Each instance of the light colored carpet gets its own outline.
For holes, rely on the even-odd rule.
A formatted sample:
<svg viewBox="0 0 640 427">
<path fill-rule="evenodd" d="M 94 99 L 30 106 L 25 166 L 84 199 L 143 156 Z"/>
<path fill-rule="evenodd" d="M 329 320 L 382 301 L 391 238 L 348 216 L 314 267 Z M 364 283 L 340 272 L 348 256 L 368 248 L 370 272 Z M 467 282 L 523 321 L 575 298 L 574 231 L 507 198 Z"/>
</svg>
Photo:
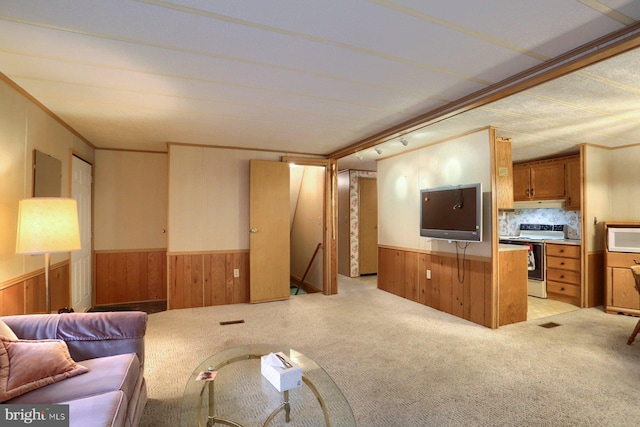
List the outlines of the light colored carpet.
<svg viewBox="0 0 640 427">
<path fill-rule="evenodd" d="M 246 304 L 167 311 L 150 315 L 146 343 L 147 352 L 145 373 L 149 397 L 141 426 L 178 426 L 180 401 L 185 384 L 194 368 L 211 354 L 230 347 L 250 343 L 272 343 L 290 346 L 314 360 L 331 375 L 350 403 L 358 426 L 636 426 L 640 419 L 640 341 L 630 346 L 625 343 L 638 319 L 630 317 L 610 315 L 597 308 L 579 310 L 491 330 L 379 290 L 368 284 L 341 278 L 339 295 L 310 294 L 296 296 L 287 301 L 250 305 Z M 240 319 L 246 323 L 222 326 L 218 322 Z M 538 326 L 549 321 L 562 325 L 549 329 Z"/>
</svg>

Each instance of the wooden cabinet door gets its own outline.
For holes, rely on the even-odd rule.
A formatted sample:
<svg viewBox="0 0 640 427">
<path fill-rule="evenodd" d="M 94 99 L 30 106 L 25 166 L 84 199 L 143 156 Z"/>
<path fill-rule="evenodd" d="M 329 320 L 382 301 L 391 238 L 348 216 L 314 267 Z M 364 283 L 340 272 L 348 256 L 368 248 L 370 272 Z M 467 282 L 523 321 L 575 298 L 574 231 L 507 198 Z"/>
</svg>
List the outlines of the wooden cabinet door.
<svg viewBox="0 0 640 427">
<path fill-rule="evenodd" d="M 610 304 L 615 307 L 635 309 L 640 309 L 640 295 L 635 288 L 635 281 L 629 268 L 612 268 Z"/>
<path fill-rule="evenodd" d="M 527 165 L 513 165 L 513 187 L 514 201 L 526 201 L 530 199 L 529 193 L 530 185 L 530 167 Z"/>
<path fill-rule="evenodd" d="M 565 162 L 566 179 L 565 183 L 566 195 L 566 210 L 579 210 L 581 205 L 581 185 L 580 162 L 580 157 L 576 158 L 570 159 Z"/>
<path fill-rule="evenodd" d="M 537 200 L 565 199 L 565 183 L 564 160 L 555 161 L 531 165 L 531 177 L 532 199 Z"/>
</svg>

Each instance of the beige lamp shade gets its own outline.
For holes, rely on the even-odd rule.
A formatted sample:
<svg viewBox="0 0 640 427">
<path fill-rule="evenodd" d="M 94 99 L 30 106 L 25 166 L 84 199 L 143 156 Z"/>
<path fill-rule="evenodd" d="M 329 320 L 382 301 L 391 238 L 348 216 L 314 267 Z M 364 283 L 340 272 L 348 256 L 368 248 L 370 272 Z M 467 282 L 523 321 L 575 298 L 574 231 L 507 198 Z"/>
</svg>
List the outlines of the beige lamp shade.
<svg viewBox="0 0 640 427">
<path fill-rule="evenodd" d="M 72 251 L 81 249 L 79 230 L 77 204 L 75 199 L 61 198 L 31 198 L 20 200 L 19 205 L 16 254 L 40 254 Z"/>
</svg>

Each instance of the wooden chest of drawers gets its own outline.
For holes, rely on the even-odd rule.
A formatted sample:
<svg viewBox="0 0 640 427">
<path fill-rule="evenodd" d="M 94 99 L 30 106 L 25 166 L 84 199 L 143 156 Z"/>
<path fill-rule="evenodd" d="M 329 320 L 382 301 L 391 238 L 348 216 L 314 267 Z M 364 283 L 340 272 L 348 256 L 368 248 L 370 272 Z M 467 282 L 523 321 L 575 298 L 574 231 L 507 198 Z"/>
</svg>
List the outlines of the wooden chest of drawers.
<svg viewBox="0 0 640 427">
<path fill-rule="evenodd" d="M 581 247 L 578 245 L 554 244 L 546 243 L 546 263 L 547 290 L 548 298 L 561 301 L 580 306 L 581 298 Z"/>
</svg>

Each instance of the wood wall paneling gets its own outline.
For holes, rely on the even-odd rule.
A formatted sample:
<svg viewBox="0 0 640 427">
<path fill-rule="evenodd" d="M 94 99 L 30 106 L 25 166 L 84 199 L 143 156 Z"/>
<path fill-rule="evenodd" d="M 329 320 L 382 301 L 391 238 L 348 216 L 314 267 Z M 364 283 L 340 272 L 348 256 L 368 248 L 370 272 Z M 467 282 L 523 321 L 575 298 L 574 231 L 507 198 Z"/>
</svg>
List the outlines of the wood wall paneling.
<svg viewBox="0 0 640 427">
<path fill-rule="evenodd" d="M 381 247 L 378 251 L 379 257 L 378 288 L 484 326 L 491 327 L 492 323 L 491 276 L 491 262 L 471 259 L 461 260 L 460 271 L 455 256 L 446 256 Z M 426 270 L 431 270 L 431 279 L 426 278 Z"/>
<path fill-rule="evenodd" d="M 3 298 L 3 315 L 13 315 L 26 314 L 25 309 L 25 282 L 20 283 L 2 290 Z M 44 312 L 43 308 L 42 312 Z"/>
<path fill-rule="evenodd" d="M 585 307 L 596 307 L 604 304 L 604 286 L 605 278 L 604 271 L 605 273 L 604 260 L 604 252 L 598 252 L 588 254 L 588 266 L 587 287 L 585 296 L 586 300 Z"/>
<path fill-rule="evenodd" d="M 419 293 L 419 298 L 418 302 L 424 305 L 431 306 L 431 296 L 430 287 L 431 279 L 427 279 L 427 272 L 430 268 L 431 262 L 431 257 L 429 254 L 421 253 L 419 256 L 418 279 Z"/>
<path fill-rule="evenodd" d="M 102 305 L 167 299 L 167 280 L 166 251 L 161 250 L 142 251 L 128 251 L 118 252 L 112 251 L 95 253 L 95 305 Z"/>
<path fill-rule="evenodd" d="M 405 258 L 403 276 L 403 285 L 404 297 L 413 301 L 419 302 L 419 287 L 417 274 L 419 265 L 419 254 L 414 252 L 405 252 Z"/>
<path fill-rule="evenodd" d="M 26 277 L 18 278 L 15 282 L 7 284 L 4 288 L 0 289 L 0 316 L 45 313 L 46 309 L 45 286 L 45 280 L 44 269 Z M 70 283 L 69 262 L 65 262 L 61 264 L 52 266 L 50 272 L 50 284 L 51 306 L 52 312 L 57 312 L 58 308 L 69 307 L 71 299 L 70 290 Z"/>
<path fill-rule="evenodd" d="M 204 257 L 204 304 L 207 306 L 222 305 L 227 303 L 226 294 L 226 278 L 225 274 L 226 270 L 226 254 L 205 254 Z"/>
<path fill-rule="evenodd" d="M 249 253 L 244 252 L 169 255 L 169 309 L 189 308 L 249 302 Z M 234 277 L 234 272 L 237 268 L 239 277 Z"/>
</svg>

